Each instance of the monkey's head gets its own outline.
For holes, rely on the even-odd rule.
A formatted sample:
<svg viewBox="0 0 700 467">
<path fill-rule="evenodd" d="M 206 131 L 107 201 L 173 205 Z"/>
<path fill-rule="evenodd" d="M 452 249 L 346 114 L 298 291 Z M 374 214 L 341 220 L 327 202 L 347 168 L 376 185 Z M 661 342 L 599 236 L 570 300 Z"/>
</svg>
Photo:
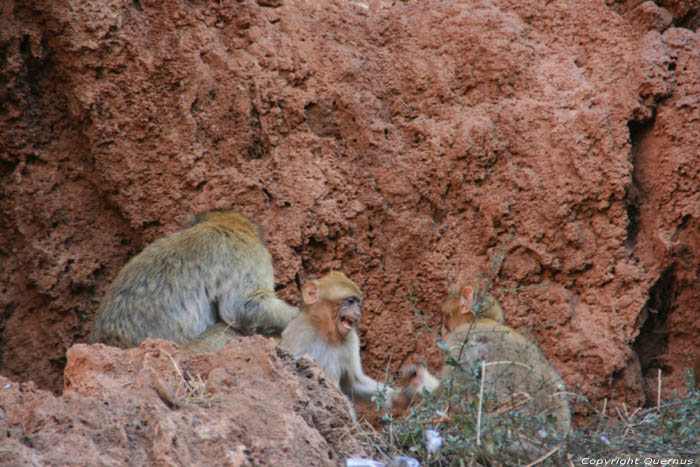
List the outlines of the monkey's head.
<svg viewBox="0 0 700 467">
<path fill-rule="evenodd" d="M 401 386 L 399 390 L 395 395 L 392 402 L 392 407 L 395 409 L 404 410 L 420 399 L 420 394 L 421 382 L 419 379 L 419 367 L 416 365 L 409 365 L 403 368 L 399 377 L 399 382 Z"/>
<path fill-rule="evenodd" d="M 504 323 L 503 312 L 501 307 L 497 300 L 488 292 L 476 289 L 472 286 L 467 285 L 462 288 L 459 293 L 451 293 L 443 303 L 441 307 L 444 328 L 447 332 L 451 332 L 460 325 L 471 322 L 478 318 L 489 318 L 502 324 Z"/>
<path fill-rule="evenodd" d="M 348 335 L 359 323 L 361 316 L 362 295 L 358 286 L 341 272 L 332 272 L 319 279 L 306 282 L 301 289 L 303 304 L 302 312 L 307 314 L 316 323 L 316 328 L 321 330 L 328 342 L 338 343 L 344 341 Z"/>
<path fill-rule="evenodd" d="M 394 397 L 393 402 L 393 408 L 404 410 L 411 405 L 418 402 L 422 399 L 422 392 L 424 388 L 431 393 L 435 391 L 440 385 L 440 381 L 436 378 L 425 368 L 419 365 L 413 364 L 408 364 L 401 370 L 398 381 L 402 387 Z"/>
</svg>

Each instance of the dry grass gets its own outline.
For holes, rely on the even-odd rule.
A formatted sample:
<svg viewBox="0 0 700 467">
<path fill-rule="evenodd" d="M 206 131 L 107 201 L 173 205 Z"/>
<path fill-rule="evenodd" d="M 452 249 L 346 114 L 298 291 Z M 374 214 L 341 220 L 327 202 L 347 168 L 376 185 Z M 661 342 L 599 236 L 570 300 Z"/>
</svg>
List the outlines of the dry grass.
<svg viewBox="0 0 700 467">
<path fill-rule="evenodd" d="M 166 353 L 172 364 L 176 374 L 177 380 L 177 388 L 174 395 L 170 395 L 161 388 L 161 390 L 156 389 L 162 399 L 165 397 L 170 404 L 178 407 L 188 403 L 210 405 L 213 400 L 213 395 L 207 391 L 207 381 L 199 374 L 193 375 L 188 371 L 182 372 L 177 363 L 171 355 Z M 165 394 L 160 393 L 165 392 Z"/>
</svg>

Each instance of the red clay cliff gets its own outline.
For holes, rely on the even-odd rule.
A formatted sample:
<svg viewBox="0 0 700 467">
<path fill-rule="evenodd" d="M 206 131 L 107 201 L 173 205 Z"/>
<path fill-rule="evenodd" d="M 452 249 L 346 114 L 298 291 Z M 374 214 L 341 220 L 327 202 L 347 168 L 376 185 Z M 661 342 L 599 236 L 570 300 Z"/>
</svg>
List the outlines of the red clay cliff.
<svg viewBox="0 0 700 467">
<path fill-rule="evenodd" d="M 100 298 L 120 268 L 149 242 L 179 228 L 189 213 L 230 206 L 259 221 L 273 256 L 279 295 L 296 305 L 295 273 L 315 275 L 340 269 L 360 285 L 366 297 L 361 332 L 364 369 L 374 377 L 421 359 L 438 369 L 442 357 L 413 308 L 430 314 L 426 323 L 438 330 L 437 310 L 451 283 L 476 282 L 481 274 L 492 278 L 508 324 L 536 340 L 571 389 L 598 404 L 605 398 L 634 407 L 656 400 L 657 377 L 661 369 L 664 397 L 688 387 L 685 376 L 700 337 L 700 163 L 700 18 L 695 2 L 584 1 L 536 2 L 506 1 L 185 1 L 161 3 L 148 0 L 73 2 L 8 0 L 0 8 L 0 371 L 13 382 L 33 380 L 38 390 L 62 392 L 67 349 L 86 340 Z"/>
</svg>

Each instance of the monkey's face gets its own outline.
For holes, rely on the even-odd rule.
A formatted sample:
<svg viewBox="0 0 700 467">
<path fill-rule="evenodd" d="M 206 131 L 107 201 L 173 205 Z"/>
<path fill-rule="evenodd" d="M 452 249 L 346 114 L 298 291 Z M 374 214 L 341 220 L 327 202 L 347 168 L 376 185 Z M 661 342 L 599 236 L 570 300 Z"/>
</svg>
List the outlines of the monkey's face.
<svg viewBox="0 0 700 467">
<path fill-rule="evenodd" d="M 361 317 L 361 299 L 354 295 L 345 298 L 338 303 L 335 314 L 336 328 L 339 335 L 344 338 L 349 334 L 351 330 L 358 325 Z"/>
<path fill-rule="evenodd" d="M 474 310 L 479 297 L 473 287 L 469 286 L 465 286 L 459 293 L 451 293 L 447 299 L 442 304 L 441 309 L 443 320 L 443 333 L 452 331 L 461 325 L 475 320 Z"/>
<path fill-rule="evenodd" d="M 414 364 L 408 364 L 402 368 L 399 377 L 399 381 L 401 385 L 415 388 L 420 386 L 421 382 L 421 372 L 422 368 L 418 365 Z"/>
<path fill-rule="evenodd" d="M 425 368 L 421 366 L 413 364 L 409 364 L 404 367 L 400 374 L 399 381 L 402 387 L 399 393 L 394 400 L 394 407 L 402 409 L 406 408 L 414 402 L 418 402 L 422 397 L 423 388 L 432 394 L 439 386 L 441 382 L 436 378 Z"/>
<path fill-rule="evenodd" d="M 447 298 L 442 304 L 441 309 L 443 321 L 443 334 L 453 331 L 457 327 L 465 322 L 468 322 L 472 317 L 471 313 L 464 315 L 460 312 L 460 298 L 458 295 L 454 295 Z"/>
<path fill-rule="evenodd" d="M 311 317 L 315 327 L 321 331 L 327 342 L 339 343 L 344 341 L 347 336 L 359 323 L 361 316 L 362 295 L 359 287 L 341 272 L 332 272 L 319 279 L 306 282 L 301 288 L 303 305 L 302 312 Z"/>
<path fill-rule="evenodd" d="M 393 403 L 393 408 L 401 410 L 406 409 L 420 394 L 420 389 L 422 388 L 419 373 L 419 367 L 413 364 L 409 364 L 403 368 L 400 374 L 399 381 L 401 385 L 401 388 L 394 398 Z"/>
</svg>

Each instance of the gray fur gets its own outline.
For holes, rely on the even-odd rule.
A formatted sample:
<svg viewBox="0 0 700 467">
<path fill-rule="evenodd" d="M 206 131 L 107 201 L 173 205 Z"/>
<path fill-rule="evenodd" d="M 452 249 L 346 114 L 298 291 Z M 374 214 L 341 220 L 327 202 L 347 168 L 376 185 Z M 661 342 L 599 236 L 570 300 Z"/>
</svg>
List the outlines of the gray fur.
<svg viewBox="0 0 700 467">
<path fill-rule="evenodd" d="M 125 265 L 108 290 L 98 310 L 90 341 L 125 347 L 134 347 L 148 337 L 168 339 L 182 345 L 189 343 L 217 322 L 226 322 L 235 331 L 246 334 L 259 330 L 279 334 L 298 313 L 298 309 L 275 297 L 274 290 L 274 277 L 271 256 L 259 236 L 259 228 L 240 214 L 224 212 L 228 219 L 204 216 L 202 222 L 155 241 Z"/>
<path fill-rule="evenodd" d="M 470 370 L 484 360 L 488 366 L 485 377 L 485 386 L 490 393 L 502 399 L 514 393 L 523 392 L 531 396 L 530 408 L 533 414 L 544 414 L 553 418 L 555 428 L 561 435 L 570 432 L 572 424 L 565 384 L 555 369 L 537 346 L 512 329 L 489 319 L 481 319 L 472 324 L 468 323 L 457 328 L 445 338 L 451 355 L 456 359 L 462 351 L 461 360 L 464 370 L 459 372 L 458 377 L 467 379 L 475 377 Z"/>
</svg>

